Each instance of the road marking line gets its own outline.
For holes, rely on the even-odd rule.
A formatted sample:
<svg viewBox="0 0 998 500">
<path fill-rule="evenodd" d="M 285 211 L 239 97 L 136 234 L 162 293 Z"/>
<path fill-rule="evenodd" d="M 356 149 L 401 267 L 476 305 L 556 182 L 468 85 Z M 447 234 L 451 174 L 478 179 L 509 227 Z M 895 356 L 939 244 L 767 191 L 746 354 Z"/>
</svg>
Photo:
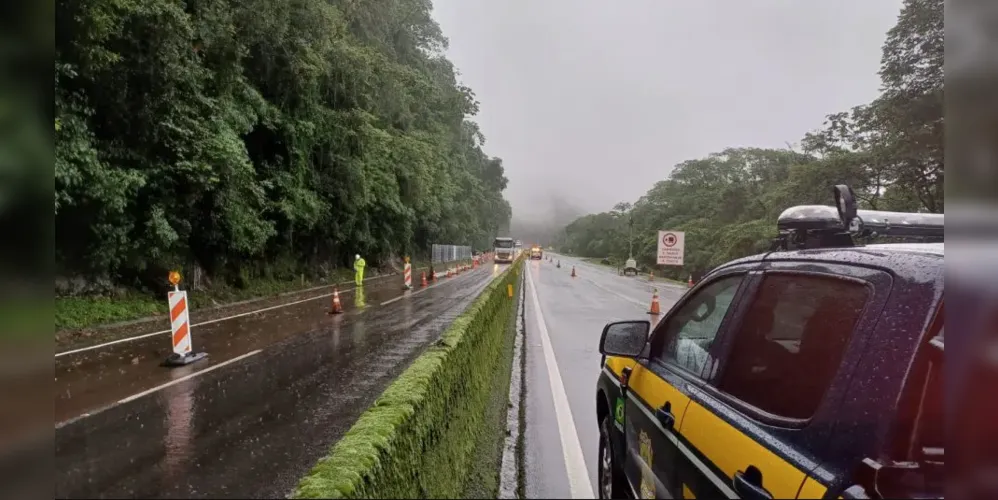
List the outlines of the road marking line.
<svg viewBox="0 0 998 500">
<path fill-rule="evenodd" d="M 333 292 L 313 297 L 292 302 L 246 312 L 221 318 L 201 322 L 192 325 L 191 328 L 216 323 L 277 309 L 332 296 Z M 116 340 L 100 344 L 62 352 L 55 354 L 55 358 L 101 348 L 120 343 L 128 342 L 159 335 L 169 334 L 172 330 L 164 330 Z M 340 291 L 341 294 L 356 290 L 352 288 L 346 290 Z"/>
<path fill-rule="evenodd" d="M 554 402 L 555 412 L 572 498 L 594 498 L 593 492 L 574 420 L 546 326 L 534 283 L 532 277 L 532 272 L 528 270 L 527 275 L 530 286 L 532 301 L 535 313 L 535 318 L 542 341 L 543 352 Z"/>
<path fill-rule="evenodd" d="M 639 306 L 644 307 L 646 304 L 633 298 L 600 285 L 594 281 L 587 278 L 582 278 L 589 282 L 598 288 L 615 295 L 619 297 L 629 301 Z"/>
<path fill-rule="evenodd" d="M 281 308 L 332 296 L 332 292 L 309 298 L 229 316 L 194 324 L 191 327 L 206 325 L 224 321 Z M 154 332 L 115 340 L 104 343 L 62 352 L 55 354 L 55 358 L 105 347 L 116 344 L 138 340 L 158 335 L 162 335 L 172 333 L 171 329 Z M 308 289 L 287 293 L 304 293 L 318 289 L 339 286 L 337 285 L 322 285 Z M 363 281 L 382 279 L 394 275 L 383 275 L 364 279 Z M 341 291 L 340 293 L 347 293 L 356 290 L 356 287 Z"/>
<path fill-rule="evenodd" d="M 427 287 L 416 290 L 413 290 L 398 297 L 393 298 L 381 303 L 380 306 L 384 306 L 391 303 L 401 300 L 405 298 L 410 297 L 428 290 L 436 286 L 442 285 L 448 281 L 440 281 L 439 283 L 428 285 Z M 474 270 L 467 274 L 477 273 L 477 270 Z M 451 278 L 451 282 L 452 281 L 457 278 L 456 276 Z"/>
<path fill-rule="evenodd" d="M 436 285 L 431 285 L 426 287 L 419 290 L 411 291 L 407 291 L 410 293 L 404 293 L 398 297 L 391 299 L 381 303 L 380 306 L 384 306 L 391 303 L 398 301 L 404 298 L 412 296 L 430 289 Z"/>
<path fill-rule="evenodd" d="M 258 349 L 212 366 L 203 370 L 198 371 L 144 391 L 119 400 L 115 405 L 119 405 L 127 403 L 156 392 L 168 387 L 172 386 L 210 372 L 222 367 L 252 356 L 261 353 L 263 349 Z"/>
</svg>

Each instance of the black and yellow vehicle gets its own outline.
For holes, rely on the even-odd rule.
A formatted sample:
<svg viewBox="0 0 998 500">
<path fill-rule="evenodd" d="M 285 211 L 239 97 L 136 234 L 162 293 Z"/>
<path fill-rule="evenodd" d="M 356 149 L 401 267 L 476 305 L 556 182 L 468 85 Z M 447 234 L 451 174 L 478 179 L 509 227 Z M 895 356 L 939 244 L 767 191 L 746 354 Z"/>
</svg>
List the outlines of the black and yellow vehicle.
<svg viewBox="0 0 998 500">
<path fill-rule="evenodd" d="M 535 260 L 541 260 L 543 257 L 543 252 L 540 246 L 535 245 L 531 247 L 530 254 L 530 259 Z"/>
<path fill-rule="evenodd" d="M 600 342 L 603 364 L 596 395 L 600 438 L 597 476 L 600 498 L 942 498 L 944 482 L 942 390 L 943 356 L 943 216 L 857 210 L 848 186 L 835 186 L 838 207 L 804 206 L 789 208 L 778 219 L 779 235 L 769 253 L 732 261 L 711 271 L 678 301 L 653 330 L 649 321 L 625 321 L 606 324 Z M 923 242 L 860 245 L 872 233 Z"/>
</svg>

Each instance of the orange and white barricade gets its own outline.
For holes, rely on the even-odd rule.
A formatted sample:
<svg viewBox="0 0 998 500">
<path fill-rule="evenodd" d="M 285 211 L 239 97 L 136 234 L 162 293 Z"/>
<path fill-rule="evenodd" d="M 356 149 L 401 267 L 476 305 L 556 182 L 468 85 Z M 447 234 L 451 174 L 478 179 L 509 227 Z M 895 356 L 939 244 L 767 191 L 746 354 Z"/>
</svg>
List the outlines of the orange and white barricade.
<svg viewBox="0 0 998 500">
<path fill-rule="evenodd" d="M 412 284 L 411 265 L 407 257 L 404 266 L 404 289 L 412 289 Z"/>
<path fill-rule="evenodd" d="M 175 271 L 170 273 L 169 279 L 175 290 L 168 292 L 168 300 L 171 324 L 172 354 L 166 359 L 164 364 L 168 366 L 183 366 L 205 358 L 208 354 L 204 352 L 194 352 L 192 342 L 190 320 L 189 320 L 187 292 L 179 290 L 178 284 L 181 276 Z"/>
</svg>

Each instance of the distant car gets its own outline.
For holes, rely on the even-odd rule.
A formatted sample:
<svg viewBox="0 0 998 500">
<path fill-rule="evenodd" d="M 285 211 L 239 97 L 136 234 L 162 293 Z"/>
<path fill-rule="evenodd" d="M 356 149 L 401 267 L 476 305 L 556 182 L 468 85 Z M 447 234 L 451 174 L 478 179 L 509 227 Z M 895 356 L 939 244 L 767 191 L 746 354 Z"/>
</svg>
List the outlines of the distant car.
<svg viewBox="0 0 998 500">
<path fill-rule="evenodd" d="M 649 321 L 623 321 L 606 324 L 598 347 L 605 359 L 597 385 L 596 421 L 599 425 L 597 472 L 599 498 L 943 498 L 945 486 L 943 386 L 944 360 L 944 260 L 942 215 L 891 213 L 857 210 L 850 189 L 836 186 L 837 207 L 801 206 L 788 208 L 778 219 L 779 235 L 770 252 L 729 262 L 709 271 L 652 329 Z M 866 245 L 854 242 L 874 232 L 891 237 L 939 241 Z"/>
<path fill-rule="evenodd" d="M 637 275 L 639 271 L 638 270 L 636 262 L 633 258 L 627 259 L 621 272 L 625 276 L 629 274 Z"/>
</svg>

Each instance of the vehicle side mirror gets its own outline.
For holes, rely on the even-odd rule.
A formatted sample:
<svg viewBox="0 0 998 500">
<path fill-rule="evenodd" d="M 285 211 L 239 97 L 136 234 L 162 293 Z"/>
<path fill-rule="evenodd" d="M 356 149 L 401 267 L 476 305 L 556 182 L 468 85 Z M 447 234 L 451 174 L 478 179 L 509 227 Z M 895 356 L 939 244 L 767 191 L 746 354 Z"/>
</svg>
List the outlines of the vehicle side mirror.
<svg viewBox="0 0 998 500">
<path fill-rule="evenodd" d="M 611 356 L 636 357 L 642 353 L 647 342 L 651 326 L 650 322 L 645 320 L 637 321 L 623 321 L 608 323 L 604 328 L 600 339 L 599 350 L 603 355 Z"/>
</svg>

